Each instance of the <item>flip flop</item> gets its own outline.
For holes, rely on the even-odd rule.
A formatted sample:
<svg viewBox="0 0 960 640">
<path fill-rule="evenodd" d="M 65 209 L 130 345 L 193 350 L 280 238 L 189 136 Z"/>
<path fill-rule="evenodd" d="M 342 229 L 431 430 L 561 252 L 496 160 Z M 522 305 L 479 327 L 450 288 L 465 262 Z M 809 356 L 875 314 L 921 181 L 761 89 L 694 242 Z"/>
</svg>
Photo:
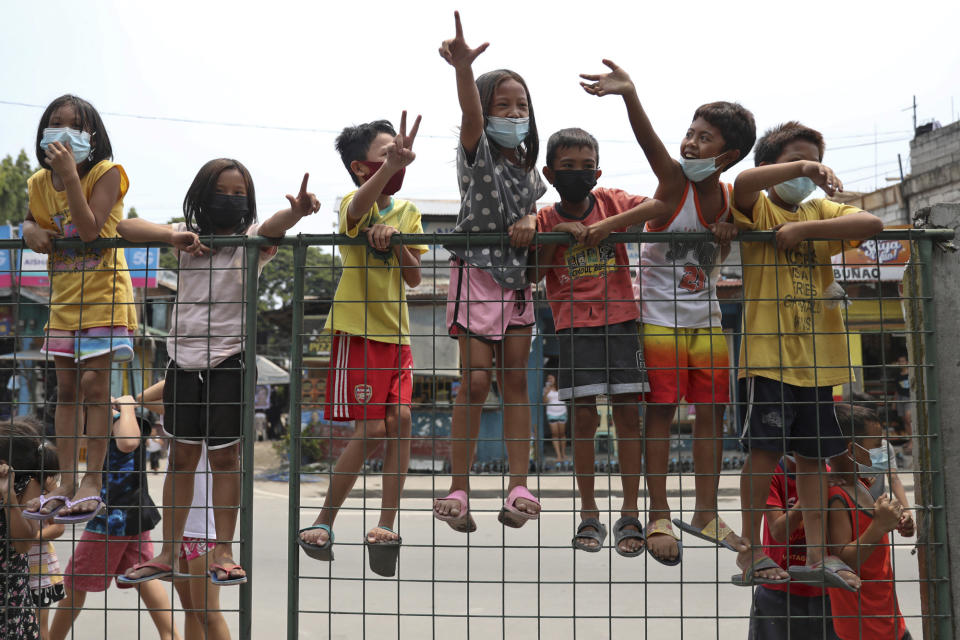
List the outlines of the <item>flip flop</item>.
<svg viewBox="0 0 960 640">
<path fill-rule="evenodd" d="M 58 515 L 53 518 L 53 522 L 57 524 L 79 524 L 87 522 L 96 517 L 106 506 L 103 500 L 100 496 L 90 496 L 74 501 L 66 498 L 64 508 L 71 508 L 76 505 L 86 502 L 92 501 L 98 503 L 94 510 L 72 515 Z"/>
<path fill-rule="evenodd" d="M 396 568 L 400 550 L 402 543 L 402 538 L 399 537 L 395 540 L 387 540 L 376 542 L 372 542 L 365 536 L 364 541 L 368 553 L 370 569 L 376 574 L 387 577 L 393 577 L 396 573 Z M 381 525 L 377 528 L 393 533 L 396 532 L 389 528 Z"/>
<path fill-rule="evenodd" d="M 155 573 L 141 576 L 137 578 L 129 578 L 125 575 L 121 575 L 117 576 L 116 580 L 118 584 L 133 585 L 144 583 L 156 579 L 168 579 L 174 574 L 171 565 L 151 561 L 139 563 L 134 565 L 131 569 L 136 570 L 143 568 L 151 568 L 159 570 Z"/>
<path fill-rule="evenodd" d="M 208 573 L 211 583 L 220 586 L 226 586 L 246 583 L 249 579 L 246 575 L 235 578 L 229 578 L 230 573 L 238 569 L 243 569 L 241 565 L 234 563 L 227 563 L 226 565 L 216 563 L 208 565 Z M 217 571 L 224 571 L 228 577 L 224 579 L 217 579 Z"/>
<path fill-rule="evenodd" d="M 439 514 L 434 510 L 434 518 L 448 523 L 450 527 L 456 531 L 464 533 L 471 533 L 477 530 L 477 526 L 469 511 L 467 496 L 466 492 L 462 490 L 457 490 L 452 492 L 439 500 L 455 500 L 460 503 L 461 507 L 459 515 L 455 516 L 443 515 Z"/>
<path fill-rule="evenodd" d="M 591 517 L 581 521 L 577 528 L 575 536 L 572 541 L 573 548 L 592 553 L 596 553 L 601 551 L 605 540 L 607 536 L 607 528 L 596 518 Z M 585 545 L 582 541 L 583 538 L 596 540 L 599 543 L 595 546 Z M 594 530 L 586 530 L 591 526 Z"/>
<path fill-rule="evenodd" d="M 761 555 L 759 559 L 755 558 L 751 565 L 745 569 L 739 574 L 735 574 L 731 577 L 731 581 L 734 585 L 744 587 L 751 587 L 755 585 L 762 585 L 767 584 L 771 585 L 782 584 L 786 584 L 790 582 L 790 578 L 781 578 L 777 579 L 767 578 L 755 575 L 757 571 L 782 568 L 773 559 L 766 555 Z"/>
<path fill-rule="evenodd" d="M 732 551 L 738 551 L 724 539 L 730 534 L 735 532 L 718 516 L 701 529 L 700 529 L 677 518 L 673 519 L 673 523 L 682 531 L 696 537 Z"/>
<path fill-rule="evenodd" d="M 522 498 L 541 506 L 536 497 L 531 494 L 527 487 L 519 485 L 511 490 L 498 516 L 498 520 L 506 526 L 514 528 L 520 528 L 529 520 L 539 519 L 539 511 L 534 514 L 529 514 L 518 509 L 515 505 L 517 499 Z"/>
<path fill-rule="evenodd" d="M 326 524 L 318 524 L 298 530 L 297 539 L 298 545 L 303 549 L 308 556 L 314 559 L 322 561 L 334 561 L 333 549 L 334 535 L 330 526 Z M 323 545 L 319 545 L 308 542 L 301 538 L 301 534 L 305 532 L 318 529 L 325 530 L 328 534 L 328 539 Z"/>
<path fill-rule="evenodd" d="M 674 531 L 670 520 L 663 518 L 648 523 L 644 533 L 648 543 L 651 535 L 660 534 L 668 535 L 674 538 L 677 542 L 678 551 L 677 557 L 672 560 L 661 559 L 651 551 L 650 556 L 659 563 L 670 567 L 679 565 L 682 561 L 683 549 L 682 542 L 679 535 Z"/>
<path fill-rule="evenodd" d="M 643 524 L 635 517 L 631 516 L 622 516 L 613 526 L 614 543 L 616 552 L 623 557 L 635 557 L 641 555 L 646 549 Z M 628 539 L 639 539 L 645 543 L 640 548 L 632 552 L 623 551 L 619 546 L 620 542 Z M 636 531 L 625 528 L 632 525 L 637 527 Z"/>
<path fill-rule="evenodd" d="M 21 513 L 24 518 L 41 521 L 53 517 L 62 509 L 66 507 L 69 500 L 68 496 L 55 495 L 51 496 L 39 495 L 39 508 L 35 511 L 23 510 Z M 50 510 L 49 512 L 42 512 L 44 505 L 53 501 L 57 501 L 61 502 L 60 506 Z"/>
<path fill-rule="evenodd" d="M 792 565 L 788 567 L 788 573 L 793 581 L 807 584 L 811 583 L 821 585 L 830 588 L 840 588 L 855 593 L 859 590 L 849 584 L 839 576 L 839 571 L 848 571 L 852 573 L 856 573 L 837 556 L 828 556 L 820 562 L 810 566 L 798 565 Z"/>
</svg>

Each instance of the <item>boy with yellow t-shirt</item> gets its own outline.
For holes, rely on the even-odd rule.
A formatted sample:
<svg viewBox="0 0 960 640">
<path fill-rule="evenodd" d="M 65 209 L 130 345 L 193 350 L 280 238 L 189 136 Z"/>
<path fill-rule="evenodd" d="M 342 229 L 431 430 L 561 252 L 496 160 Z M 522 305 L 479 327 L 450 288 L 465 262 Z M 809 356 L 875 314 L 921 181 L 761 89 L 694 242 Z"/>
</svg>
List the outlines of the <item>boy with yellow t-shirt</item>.
<svg viewBox="0 0 960 640">
<path fill-rule="evenodd" d="M 421 214 L 412 202 L 392 198 L 402 184 L 405 167 L 416 159 L 412 147 L 420 120 L 419 116 L 407 136 L 406 112 L 402 113 L 399 136 L 388 121 L 382 120 L 344 129 L 336 140 L 336 147 L 358 189 L 342 198 L 339 229 L 350 238 L 366 233 L 367 245 L 342 245 L 343 270 L 325 328 L 334 334 L 326 390 L 325 418 L 336 421 L 355 421 L 355 434 L 337 461 L 322 509 L 314 525 L 298 531 L 298 544 L 314 559 L 333 561 L 333 522 L 342 503 L 351 490 L 367 456 L 385 438 L 382 505 L 379 524 L 365 536 L 372 570 L 381 575 L 394 576 L 401 538 L 393 529 L 410 454 L 412 377 L 413 362 L 410 347 L 408 314 L 404 286 L 416 287 L 420 281 L 420 257 L 427 249 L 426 245 L 391 245 L 390 237 L 397 233 L 422 233 Z"/>
<path fill-rule="evenodd" d="M 732 576 L 735 585 L 782 584 L 791 579 L 847 589 L 857 589 L 860 578 L 835 557 L 823 555 L 826 497 L 828 493 L 824 464 L 827 459 L 845 452 L 847 446 L 834 413 L 832 386 L 850 381 L 847 337 L 837 293 L 843 294 L 833 279 L 831 256 L 843 251 L 843 241 L 810 241 L 809 237 L 859 241 L 882 231 L 882 222 L 870 213 L 824 199 L 805 200 L 819 185 L 829 196 L 843 188 L 831 169 L 821 163 L 825 143 L 819 132 L 792 121 L 767 131 L 754 148 L 755 167 L 739 174 L 734 187 L 734 219 L 738 229 L 776 230 L 776 242 L 743 242 L 744 334 L 740 354 L 741 393 L 747 405 L 741 441 L 749 454 L 742 471 L 741 488 L 743 535 L 755 545 L 738 553 L 737 562 L 742 574 Z M 790 567 L 788 575 L 760 547 L 762 521 L 772 472 L 783 454 L 793 454 L 797 464 L 797 487 L 807 542 L 806 567 Z"/>
</svg>

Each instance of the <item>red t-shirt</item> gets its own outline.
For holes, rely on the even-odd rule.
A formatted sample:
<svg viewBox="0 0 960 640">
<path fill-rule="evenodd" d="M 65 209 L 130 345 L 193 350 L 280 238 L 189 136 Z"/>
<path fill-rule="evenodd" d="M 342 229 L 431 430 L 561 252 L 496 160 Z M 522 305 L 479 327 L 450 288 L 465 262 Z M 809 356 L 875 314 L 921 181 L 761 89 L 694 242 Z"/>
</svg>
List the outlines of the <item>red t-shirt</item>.
<svg viewBox="0 0 960 640">
<path fill-rule="evenodd" d="M 861 638 L 902 639 L 906 629 L 896 596 L 888 534 L 884 535 L 880 543 L 861 564 L 858 573 L 863 583 L 858 593 L 836 588 L 829 589 L 835 631 L 842 640 L 857 640 Z M 855 539 L 861 536 L 873 520 L 871 515 L 857 506 L 843 487 L 831 487 L 828 496 L 832 507 L 845 506 L 851 516 Z"/>
<path fill-rule="evenodd" d="M 640 316 L 634 299 L 626 249 L 624 243 L 614 243 L 607 239 L 594 249 L 579 245 L 548 245 L 542 261 L 546 269 L 546 290 L 556 329 L 610 325 L 636 319 Z M 577 217 L 566 216 L 558 203 L 540 210 L 537 215 L 538 232 L 548 232 L 561 222 L 578 222 L 588 226 L 634 207 L 646 200 L 644 196 L 635 196 L 618 189 L 597 188 L 591 192 L 589 208 L 584 215 Z"/>
<path fill-rule="evenodd" d="M 783 541 L 775 541 L 771 535 L 770 526 L 771 513 L 764 513 L 762 539 L 765 552 L 781 567 L 786 570 L 789 565 L 806 565 L 806 547 L 805 532 L 802 526 L 793 531 L 785 545 Z M 795 474 L 786 470 L 781 461 L 772 477 L 769 494 L 766 505 L 770 508 L 785 511 L 796 504 L 798 497 Z M 799 583 L 785 583 L 787 584 L 761 585 L 766 588 L 788 592 L 795 596 L 810 597 L 819 597 L 822 593 L 821 588 Z M 787 558 L 789 550 L 789 563 Z"/>
</svg>

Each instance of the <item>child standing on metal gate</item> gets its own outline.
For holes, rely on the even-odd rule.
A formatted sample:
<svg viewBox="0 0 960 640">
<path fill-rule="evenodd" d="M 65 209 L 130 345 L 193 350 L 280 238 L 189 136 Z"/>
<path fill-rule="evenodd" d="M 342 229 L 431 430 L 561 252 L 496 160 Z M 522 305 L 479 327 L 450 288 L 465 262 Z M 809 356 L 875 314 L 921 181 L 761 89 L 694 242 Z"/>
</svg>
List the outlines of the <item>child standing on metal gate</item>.
<svg viewBox="0 0 960 640">
<path fill-rule="evenodd" d="M 41 169 L 28 179 L 29 210 L 21 232 L 25 242 L 34 252 L 47 254 L 51 286 L 50 315 L 42 351 L 53 356 L 58 386 L 55 422 L 60 472 L 59 486 L 27 504 L 23 516 L 41 521 L 53 515 L 55 523 L 81 523 L 91 519 L 104 507 L 101 497 L 101 477 L 110 431 L 110 361 L 127 361 L 133 358 L 132 336 L 138 325 L 131 281 L 122 249 L 54 248 L 52 241 L 59 238 L 78 238 L 84 242 L 117 236 L 116 228 L 123 215 L 123 199 L 130 184 L 122 166 L 112 162 L 112 146 L 99 114 L 89 102 L 69 94 L 55 99 L 44 112 L 36 135 L 36 152 Z M 78 449 L 86 445 L 86 472 L 77 484 Z"/>
<path fill-rule="evenodd" d="M 594 439 L 598 426 L 597 395 L 606 395 L 612 399 L 623 490 L 621 516 L 613 526 L 615 549 L 621 556 L 635 557 L 644 551 L 643 525 L 638 518 L 639 483 L 642 470 L 638 399 L 642 393 L 649 390 L 637 328 L 638 307 L 634 299 L 625 244 L 605 241 L 594 248 L 581 244 L 588 227 L 629 209 L 652 218 L 660 213 L 660 203 L 632 195 L 617 189 L 594 188 L 600 175 L 597 139 L 582 129 L 572 128 L 553 133 L 548 142 L 543 176 L 558 190 L 561 201 L 538 212 L 538 232 L 568 232 L 576 239 L 575 245 L 545 244 L 537 251 L 535 281 L 545 274 L 547 299 L 551 307 L 559 343 L 559 399 L 573 401 L 574 468 L 581 501 L 581 521 L 572 542 L 575 548 L 590 552 L 600 552 L 606 535 L 594 493 Z"/>
<path fill-rule="evenodd" d="M 662 214 L 645 222 L 645 232 L 713 232 L 719 241 L 700 239 L 642 243 L 640 257 L 641 331 L 651 389 L 644 397 L 645 468 L 650 507 L 645 533 L 647 546 L 655 559 L 670 566 L 682 559 L 682 545 L 672 526 L 727 549 L 740 550 L 747 547 L 719 516 L 717 498 L 722 459 L 723 416 L 729 399 L 729 360 L 727 342 L 721 326 L 721 311 L 715 287 L 735 229 L 731 221 L 732 185 L 720 182 L 720 174 L 748 155 L 756 136 L 753 114 L 737 103 L 715 102 L 699 106 L 681 142 L 679 161 L 672 157 L 650 124 L 629 74 L 609 60 L 603 61 L 612 71 L 605 74 L 584 74 L 583 88 L 592 95 L 623 95 L 636 138 L 659 181 L 655 197 L 664 203 Z M 666 487 L 671 427 L 680 401 L 697 405 L 693 431 L 693 455 L 695 472 L 695 510 L 689 523 L 681 519 L 671 519 Z M 627 212 L 593 225 L 587 243 L 592 244 L 612 229 L 644 222 L 635 212 Z"/>
<path fill-rule="evenodd" d="M 299 530 L 297 542 L 311 558 L 332 562 L 334 537 L 332 527 L 342 504 L 353 487 L 367 457 L 384 441 L 383 489 L 379 522 L 365 537 L 371 569 L 379 575 L 394 576 L 401 542 L 395 523 L 410 455 L 412 379 L 413 364 L 405 286 L 414 287 L 420 283 L 420 259 L 427 246 L 391 244 L 393 234 L 423 233 L 420 212 L 412 202 L 392 197 L 401 187 L 406 168 L 416 159 L 412 148 L 420 122 L 419 115 L 407 135 L 406 112 L 402 112 L 399 135 L 388 121 L 382 120 L 344 129 L 335 142 L 343 163 L 358 188 L 341 200 L 339 231 L 353 238 L 364 232 L 367 245 L 340 245 L 344 267 L 324 329 L 334 334 L 326 389 L 325 418 L 334 421 L 354 421 L 355 433 L 336 462 L 322 509 L 313 525 Z"/>
<path fill-rule="evenodd" d="M 164 429 L 171 437 L 171 458 L 164 484 L 163 544 L 158 556 L 127 571 L 126 581 L 138 582 L 172 574 L 194 490 L 194 475 L 205 442 L 208 448 L 208 462 L 213 472 L 216 545 L 209 568 L 210 580 L 218 584 L 239 584 L 247 581 L 246 571 L 233 560 L 232 545 L 241 497 L 240 448 L 243 420 L 246 278 L 246 250 L 243 246 L 220 247 L 211 252 L 200 240 L 199 235 L 281 237 L 302 218 L 319 210 L 317 197 L 307 191 L 308 174 L 304 175 L 298 196 L 287 195 L 291 208 L 279 211 L 261 224 L 257 223 L 254 183 L 246 167 L 236 160 L 223 158 L 208 161 L 196 175 L 184 199 L 185 222 L 170 226 L 154 224 L 141 218 L 123 220 L 117 229 L 123 237 L 138 242 L 167 242 L 175 248 L 179 260 L 178 287 L 166 349 L 170 357 L 163 392 L 165 411 Z M 258 274 L 277 252 L 276 246 L 261 246 L 258 251 Z"/>
<path fill-rule="evenodd" d="M 451 428 L 452 478 L 449 494 L 434 502 L 434 515 L 457 531 L 472 532 L 477 526 L 469 512 L 469 471 L 476 448 L 482 410 L 490 389 L 492 372 L 496 370 L 504 404 L 503 431 L 509 465 L 509 492 L 498 517 L 503 524 L 516 528 L 539 516 L 540 504 L 526 487 L 529 464 L 530 407 L 527 386 L 527 371 L 534 321 L 534 304 L 527 274 L 528 248 L 536 232 L 536 201 L 547 191 L 536 170 L 539 141 L 531 99 L 525 82 L 517 73 L 503 69 L 489 72 L 474 80 L 472 63 L 489 45 L 471 48 L 465 43 L 459 13 L 455 13 L 455 38 L 443 42 L 439 53 L 455 70 L 462 117 L 456 164 L 462 202 L 455 231 L 500 234 L 501 241 L 489 246 L 449 246 L 452 258 L 446 319 L 449 335 L 458 340 L 462 370 L 461 383 L 454 405 Z"/>
<path fill-rule="evenodd" d="M 742 574 L 733 576 L 733 583 L 744 586 L 783 583 L 791 579 L 835 587 L 859 587 L 860 579 L 831 556 L 824 557 L 827 481 L 824 466 L 827 459 L 842 453 L 846 447 L 834 410 L 833 386 L 851 382 L 846 330 L 840 302 L 842 291 L 834 280 L 831 257 L 843 250 L 843 241 L 810 241 L 815 237 L 862 240 L 883 230 L 882 222 L 870 213 L 825 199 L 805 200 L 820 185 L 829 196 L 843 188 L 833 171 L 821 163 L 825 145 L 820 132 L 790 121 L 767 131 L 757 143 L 753 154 L 756 167 L 739 173 L 734 185 L 735 223 L 744 230 L 776 230 L 776 242 L 745 242 L 741 244 L 744 290 L 743 337 L 740 354 L 741 397 L 747 406 L 741 442 L 749 454 L 740 475 L 743 536 L 753 543 L 750 549 L 740 551 L 736 560 Z M 790 567 L 786 572 L 765 554 L 759 542 L 771 474 L 783 454 L 793 453 L 797 461 L 797 487 L 807 544 L 806 565 Z"/>
</svg>

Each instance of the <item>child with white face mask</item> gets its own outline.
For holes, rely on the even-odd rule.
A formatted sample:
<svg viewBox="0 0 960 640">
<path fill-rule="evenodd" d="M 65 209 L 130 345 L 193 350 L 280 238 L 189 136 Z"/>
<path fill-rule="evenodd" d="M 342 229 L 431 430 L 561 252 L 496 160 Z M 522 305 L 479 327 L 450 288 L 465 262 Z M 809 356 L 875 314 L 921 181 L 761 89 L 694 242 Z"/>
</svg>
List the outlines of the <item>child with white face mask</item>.
<svg viewBox="0 0 960 640">
<path fill-rule="evenodd" d="M 36 153 L 41 167 L 28 181 L 29 211 L 21 229 L 24 241 L 32 251 L 48 255 L 51 293 L 50 312 L 42 351 L 54 357 L 58 387 L 55 421 L 61 474 L 59 483 L 51 492 L 27 503 L 23 516 L 40 521 L 51 517 L 56 524 L 78 524 L 92 519 L 105 507 L 101 498 L 102 473 L 110 428 L 110 361 L 129 361 L 133 356 L 132 336 L 138 325 L 131 281 L 122 249 L 62 248 L 53 244 L 54 239 L 77 238 L 86 242 L 117 236 L 116 228 L 123 215 L 123 200 L 130 183 L 122 166 L 113 162 L 112 146 L 98 111 L 87 101 L 68 94 L 54 100 L 44 112 L 37 133 Z M 77 457 L 80 446 L 86 446 L 86 471 L 78 483 Z"/>
</svg>

